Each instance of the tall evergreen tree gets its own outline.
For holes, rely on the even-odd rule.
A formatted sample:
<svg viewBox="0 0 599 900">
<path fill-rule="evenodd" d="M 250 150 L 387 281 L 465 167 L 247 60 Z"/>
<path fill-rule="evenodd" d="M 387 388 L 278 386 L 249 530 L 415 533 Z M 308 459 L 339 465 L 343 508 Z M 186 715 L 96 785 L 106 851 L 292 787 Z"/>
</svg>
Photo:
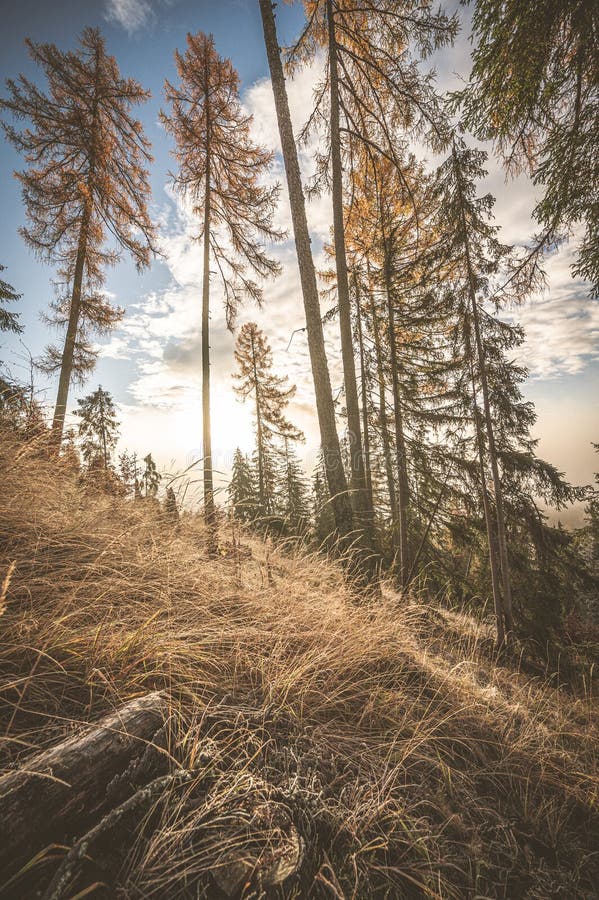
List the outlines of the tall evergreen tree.
<svg viewBox="0 0 599 900">
<path fill-rule="evenodd" d="M 241 521 L 250 522 L 256 518 L 258 504 L 254 470 L 249 458 L 237 447 L 233 459 L 231 478 L 228 488 L 228 494 L 234 516 Z"/>
<path fill-rule="evenodd" d="M 262 514 L 269 515 L 274 511 L 275 466 L 273 440 L 277 438 L 295 441 L 303 439 L 303 433 L 285 418 L 285 409 L 297 390 L 295 386 L 288 386 L 287 376 L 278 376 L 273 371 L 272 351 L 265 335 L 254 322 L 243 324 L 238 337 L 235 350 L 235 359 L 239 368 L 234 376 L 238 383 L 234 387 L 235 392 L 244 400 L 253 396 L 256 425 L 256 455 L 258 486 L 258 501 Z"/>
<path fill-rule="evenodd" d="M 106 474 L 112 466 L 112 454 L 117 443 L 119 435 L 119 423 L 117 419 L 113 399 L 109 392 L 99 386 L 96 391 L 77 401 L 79 406 L 75 413 L 79 417 L 78 430 L 82 457 L 89 468 L 101 468 Z"/>
<path fill-rule="evenodd" d="M 306 534 L 310 519 L 308 492 L 308 486 L 299 460 L 289 437 L 285 435 L 282 447 L 279 486 L 279 499 L 280 511 L 285 520 L 287 530 L 291 535 L 302 536 Z"/>
<path fill-rule="evenodd" d="M 179 170 L 174 180 L 179 191 L 192 202 L 194 211 L 202 220 L 199 239 L 203 241 L 202 354 L 202 382 L 204 501 L 206 523 L 212 530 L 216 526 L 215 516 L 211 442 L 209 334 L 210 302 L 210 261 L 215 263 L 223 287 L 227 324 L 231 329 L 244 294 L 261 303 L 262 289 L 253 279 L 276 275 L 279 271 L 279 264 L 267 255 L 262 245 L 263 240 L 279 240 L 283 235 L 273 227 L 272 219 L 279 192 L 278 186 L 266 187 L 260 182 L 272 161 L 272 153 L 254 144 L 250 136 L 252 119 L 243 112 L 239 98 L 239 78 L 230 61 L 217 56 L 213 38 L 201 33 L 187 36 L 186 54 L 175 54 L 180 83 L 177 87 L 166 81 L 165 90 L 171 113 L 161 115 L 163 123 L 175 139 Z"/>
<path fill-rule="evenodd" d="M 13 287 L 0 278 L 0 331 L 11 331 L 17 333 L 22 332 L 22 327 L 18 321 L 19 313 L 10 312 L 9 310 L 4 308 L 4 303 L 16 301 L 20 299 L 21 295 L 15 292 Z M 4 271 L 4 266 L 0 265 L 0 272 Z"/>
<path fill-rule="evenodd" d="M 137 496 L 138 474 L 137 454 L 124 451 L 119 455 L 118 461 L 119 473 L 127 494 L 133 493 Z"/>
<path fill-rule="evenodd" d="M 144 457 L 143 461 L 145 467 L 141 477 L 141 483 L 143 486 L 143 495 L 145 499 L 155 499 L 162 477 L 158 471 L 156 464 L 150 452 Z"/>
<path fill-rule="evenodd" d="M 55 312 L 57 324 L 66 324 L 66 334 L 60 362 L 60 376 L 53 422 L 53 441 L 60 444 L 74 362 L 86 339 L 81 333 L 82 320 L 86 330 L 102 321 L 108 328 L 119 317 L 107 312 L 105 299 L 98 292 L 107 265 L 114 264 L 126 250 L 140 269 L 149 265 L 155 233 L 146 208 L 150 190 L 146 165 L 153 159 L 140 122 L 131 114 L 134 107 L 147 100 L 149 95 L 135 79 L 121 77 L 115 58 L 107 54 L 104 41 L 98 29 L 84 29 L 76 51 L 62 51 L 52 44 L 26 43 L 33 61 L 43 69 L 48 88 L 46 93 L 22 74 L 17 81 L 8 80 L 8 97 L 0 102 L 0 109 L 29 124 L 20 129 L 4 122 L 5 135 L 24 156 L 28 168 L 18 173 L 29 224 L 21 231 L 28 244 L 45 259 L 57 264 L 69 288 L 68 298 L 59 300 Z M 51 350 L 52 365 L 59 357 Z M 110 250 L 105 244 L 110 235 Z"/>
</svg>

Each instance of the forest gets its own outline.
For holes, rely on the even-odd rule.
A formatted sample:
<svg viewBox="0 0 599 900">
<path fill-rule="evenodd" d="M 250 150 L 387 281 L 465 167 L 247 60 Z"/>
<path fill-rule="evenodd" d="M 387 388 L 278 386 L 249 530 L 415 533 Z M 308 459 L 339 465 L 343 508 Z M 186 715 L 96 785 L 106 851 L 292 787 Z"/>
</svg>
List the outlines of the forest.
<svg viewBox="0 0 599 900">
<path fill-rule="evenodd" d="M 567 250 L 574 301 L 593 320 L 599 298 L 599 7 L 591 0 L 472 0 L 436 8 L 427 0 L 252 0 L 243 6 L 256 30 L 228 38 L 259 87 L 249 85 L 202 20 L 220 22 L 208 4 L 110 0 L 103 20 L 56 44 L 25 37 L 23 72 L 8 71 L 0 95 L 4 177 L 17 185 L 19 202 L 4 211 L 0 255 L 0 898 L 374 898 L 592 898 L 599 884 L 598 721 L 594 679 L 599 647 L 599 478 L 579 484 L 541 454 L 530 369 L 542 333 L 522 326 L 555 288 L 555 261 Z M 183 320 L 180 343 L 159 342 L 140 306 L 160 308 L 156 284 L 175 243 L 166 226 L 185 219 L 193 270 L 187 286 L 193 305 L 168 308 Z M 186 388 L 193 412 L 181 433 L 161 398 L 134 395 L 134 365 L 158 379 L 165 357 L 184 353 L 193 373 Z M 534 196 L 527 239 L 513 240 L 503 212 L 516 193 L 496 198 L 487 190 L 489 170 Z M 144 28 L 159 34 L 171 62 L 150 61 L 160 95 L 148 119 L 153 91 L 134 76 Z M 266 88 L 275 144 L 247 98 Z M 169 155 L 168 216 L 156 198 L 156 168 Z M 111 53 L 117 10 L 122 21 L 133 55 Z M 467 70 L 450 88 L 435 66 L 456 66 L 467 47 Z M 155 355 L 141 364 L 125 338 L 136 330 Z M 161 434 L 140 419 L 151 402 L 162 407 Z M 27 269 L 40 294 L 22 288 L 11 272 Z M 310 93 L 297 119 L 296 93 L 303 78 Z M 592 395 L 586 362 L 573 370 Z M 314 226 L 315 207 L 326 219 L 324 241 Z M 169 430 L 177 464 L 163 460 Z M 183 460 L 197 430 L 201 450 Z M 224 427 L 230 464 L 221 466 Z M 558 425 L 564 443 L 575 419 Z"/>
</svg>

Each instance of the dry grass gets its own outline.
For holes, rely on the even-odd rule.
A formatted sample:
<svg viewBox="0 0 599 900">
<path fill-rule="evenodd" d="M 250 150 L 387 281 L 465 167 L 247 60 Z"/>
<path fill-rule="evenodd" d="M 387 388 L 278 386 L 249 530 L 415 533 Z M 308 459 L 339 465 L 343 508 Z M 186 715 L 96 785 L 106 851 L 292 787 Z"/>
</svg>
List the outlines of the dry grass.
<svg viewBox="0 0 599 900">
<path fill-rule="evenodd" d="M 70 473 L 56 470 L 31 446 L 24 448 L 2 435 L 0 504 L 1 762 L 6 767 L 125 700 L 160 686 L 169 692 L 176 721 L 170 749 L 182 765 L 195 771 L 193 783 L 161 806 L 151 827 L 141 829 L 120 865 L 116 885 L 105 897 L 220 897 L 218 886 L 235 858 L 257 859 L 242 896 L 349 898 L 389 897 L 502 898 L 592 897 L 599 877 L 597 850 L 597 727 L 592 698 L 564 693 L 492 660 L 488 628 L 474 620 L 385 592 L 382 600 L 358 603 L 349 594 L 336 567 L 317 555 L 276 551 L 244 534 L 242 547 L 232 545 L 230 530 L 222 530 L 223 555 L 214 560 L 207 558 L 202 530 L 196 519 L 185 520 L 176 532 L 144 504 L 85 496 Z M 281 833 L 289 834 L 291 821 L 305 844 L 304 864 L 280 888 L 269 888 L 266 873 Z M 282 823 L 268 813 L 271 803 L 289 817 Z"/>
</svg>

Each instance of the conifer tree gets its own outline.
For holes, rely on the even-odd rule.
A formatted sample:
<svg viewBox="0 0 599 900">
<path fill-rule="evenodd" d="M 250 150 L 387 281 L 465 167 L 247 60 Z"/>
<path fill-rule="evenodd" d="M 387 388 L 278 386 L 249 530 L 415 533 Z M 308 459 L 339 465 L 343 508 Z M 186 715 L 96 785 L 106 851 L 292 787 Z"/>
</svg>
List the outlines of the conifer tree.
<svg viewBox="0 0 599 900">
<path fill-rule="evenodd" d="M 597 188 L 599 184 L 599 63 L 596 4 L 566 0 L 538 0 L 534 3 L 505 2 L 501 0 L 476 0 L 472 22 L 473 36 L 473 66 L 469 84 L 453 98 L 462 107 L 465 125 L 481 139 L 494 141 L 509 170 L 516 174 L 523 169 L 531 173 L 535 183 L 546 190 L 533 213 L 545 231 L 544 240 L 548 243 L 555 240 L 557 230 L 584 223 L 585 231 L 574 272 L 591 282 L 594 295 L 599 294 L 599 206 Z"/>
<path fill-rule="evenodd" d="M 18 321 L 19 313 L 10 312 L 9 310 L 4 308 L 4 303 L 16 301 L 20 299 L 21 295 L 15 292 L 11 285 L 0 278 L 0 331 L 11 331 L 17 333 L 22 332 L 22 327 Z M 4 266 L 0 265 L 0 272 L 4 271 Z"/>
<path fill-rule="evenodd" d="M 302 536 L 306 533 L 310 518 L 308 495 L 308 486 L 300 462 L 288 436 L 284 436 L 283 447 L 281 457 L 282 461 L 280 478 L 279 495 L 280 510 L 285 520 L 287 530 L 293 535 Z"/>
<path fill-rule="evenodd" d="M 22 129 L 3 123 L 6 136 L 23 155 L 28 168 L 18 173 L 29 224 L 21 231 L 27 242 L 39 255 L 57 265 L 68 286 L 68 297 L 59 300 L 53 314 L 58 324 L 67 324 L 62 354 L 50 350 L 50 366 L 60 363 L 60 376 L 53 422 L 53 440 L 58 445 L 61 440 L 73 367 L 89 356 L 84 352 L 90 326 L 111 327 L 119 316 L 106 310 L 106 301 L 99 293 L 106 266 L 114 263 L 127 251 L 141 270 L 149 264 L 155 233 L 146 208 L 150 190 L 146 166 L 151 160 L 149 145 L 139 121 L 132 115 L 132 109 L 150 96 L 135 79 L 121 77 L 115 58 L 107 54 L 104 41 L 98 29 L 84 29 L 76 51 L 60 51 L 55 45 L 26 42 L 33 61 L 43 70 L 47 83 L 46 93 L 22 74 L 17 81 L 8 80 L 8 97 L 0 102 L 0 109 L 27 123 Z"/>
<path fill-rule="evenodd" d="M 291 118 L 284 74 L 277 34 L 273 0 L 259 0 L 266 49 L 272 85 L 287 182 L 306 323 L 306 329 L 314 387 L 326 481 L 337 532 L 342 540 L 352 533 L 353 517 L 341 455 L 329 370 L 325 347 L 316 272 L 313 259 L 297 148 Z"/>
<path fill-rule="evenodd" d="M 254 279 L 277 275 L 279 264 L 267 255 L 262 242 L 282 239 L 283 235 L 271 224 L 279 193 L 279 187 L 266 187 L 261 181 L 272 160 L 272 153 L 254 144 L 250 136 L 251 119 L 242 110 L 239 98 L 239 78 L 230 61 L 218 56 L 211 36 L 187 34 L 187 48 L 184 54 L 176 53 L 175 57 L 180 83 L 176 87 L 167 81 L 164 88 L 171 112 L 160 117 L 176 142 L 176 154 L 179 170 L 174 179 L 175 187 L 192 203 L 194 212 L 201 220 L 199 238 L 203 243 L 202 346 L 202 383 L 204 502 L 206 523 L 213 530 L 215 526 L 215 516 L 211 442 L 209 334 L 210 302 L 210 262 L 215 263 L 223 289 L 227 325 L 232 329 L 239 306 L 246 294 L 260 304 L 263 290 Z"/>
<path fill-rule="evenodd" d="M 112 465 L 112 453 L 117 443 L 119 435 L 119 423 L 117 419 L 113 399 L 109 392 L 99 386 L 96 391 L 77 401 L 78 407 L 75 414 L 79 417 L 78 430 L 82 456 L 89 469 L 96 468 L 102 469 L 104 473 L 108 472 Z"/>
<path fill-rule="evenodd" d="M 255 473 L 249 458 L 237 447 L 233 459 L 231 478 L 228 488 L 228 494 L 234 516 L 241 521 L 250 522 L 255 519 L 257 512 L 257 493 L 255 481 Z"/>
<path fill-rule="evenodd" d="M 306 137 L 312 127 L 321 124 L 328 139 L 326 151 L 318 155 L 319 171 L 315 188 L 330 187 L 333 205 L 333 228 L 340 329 L 348 426 L 351 449 L 350 459 L 354 504 L 363 528 L 372 518 L 362 438 L 351 319 L 351 307 L 344 219 L 344 163 L 350 174 L 361 148 L 374 147 L 392 160 L 396 159 L 397 133 L 399 129 L 414 131 L 420 126 L 433 126 L 432 135 L 438 138 L 440 117 L 437 102 L 426 78 L 422 77 L 411 55 L 413 44 L 424 54 L 452 39 L 457 25 L 440 12 L 434 14 L 427 4 L 416 6 L 411 2 L 372 0 L 357 5 L 347 0 L 305 0 L 307 25 L 290 54 L 290 64 L 312 58 L 318 47 L 325 50 L 328 62 L 325 79 L 315 92 L 316 104 L 304 132 Z"/>
<path fill-rule="evenodd" d="M 163 477 L 158 473 L 156 465 L 150 452 L 143 460 L 145 467 L 141 477 L 141 483 L 143 486 L 143 495 L 145 499 L 154 499 L 158 491 L 159 484 Z"/>
<path fill-rule="evenodd" d="M 118 461 L 119 473 L 125 489 L 126 493 L 136 493 L 136 488 L 138 480 L 137 454 L 124 451 L 119 455 Z"/>
<path fill-rule="evenodd" d="M 180 518 L 179 511 L 176 498 L 175 493 L 172 487 L 168 487 L 166 493 L 164 504 L 164 518 L 167 523 L 173 526 L 178 525 Z"/>
<path fill-rule="evenodd" d="M 288 386 L 287 376 L 278 376 L 273 371 L 272 351 L 265 335 L 254 322 L 242 325 L 236 344 L 235 355 L 239 370 L 233 375 L 238 382 L 233 389 L 243 400 L 253 396 L 256 425 L 256 454 L 258 489 L 258 501 L 262 514 L 269 515 L 274 511 L 274 489 L 276 476 L 274 467 L 273 442 L 274 437 L 293 441 L 302 440 L 304 434 L 285 418 L 284 411 L 296 392 L 296 386 Z"/>
</svg>

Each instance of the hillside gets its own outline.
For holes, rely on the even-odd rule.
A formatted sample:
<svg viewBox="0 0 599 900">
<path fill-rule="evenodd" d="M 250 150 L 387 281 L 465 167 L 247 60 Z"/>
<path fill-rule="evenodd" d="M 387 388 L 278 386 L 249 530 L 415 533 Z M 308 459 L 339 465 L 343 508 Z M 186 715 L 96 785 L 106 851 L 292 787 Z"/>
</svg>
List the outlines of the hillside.
<svg viewBox="0 0 599 900">
<path fill-rule="evenodd" d="M 160 689 L 167 695 L 171 717 L 165 730 L 168 768 L 190 773 L 182 788 L 175 785 L 133 829 L 114 828 L 101 850 L 93 845 L 62 896 L 185 898 L 252 897 L 367 898 L 371 897 L 506 898 L 593 897 L 599 879 L 597 851 L 597 716 L 593 698 L 525 676 L 512 660 L 494 661 L 491 628 L 462 614 L 384 589 L 382 600 L 352 597 L 337 567 L 316 554 L 275 549 L 228 526 L 221 529 L 218 559 L 208 559 L 203 528 L 196 518 L 184 518 L 178 530 L 163 520 L 154 504 L 86 495 L 68 468 L 51 464 L 37 448 L 1 435 L 0 578 L 5 578 L 0 624 L 1 769 L 26 768 L 31 753 L 86 729 L 86 724 L 135 697 Z M 0 887 L 1 897 L 41 897 L 65 851 L 56 847 Z M 276 883 L 291 858 L 290 875 L 277 887 Z"/>
</svg>

